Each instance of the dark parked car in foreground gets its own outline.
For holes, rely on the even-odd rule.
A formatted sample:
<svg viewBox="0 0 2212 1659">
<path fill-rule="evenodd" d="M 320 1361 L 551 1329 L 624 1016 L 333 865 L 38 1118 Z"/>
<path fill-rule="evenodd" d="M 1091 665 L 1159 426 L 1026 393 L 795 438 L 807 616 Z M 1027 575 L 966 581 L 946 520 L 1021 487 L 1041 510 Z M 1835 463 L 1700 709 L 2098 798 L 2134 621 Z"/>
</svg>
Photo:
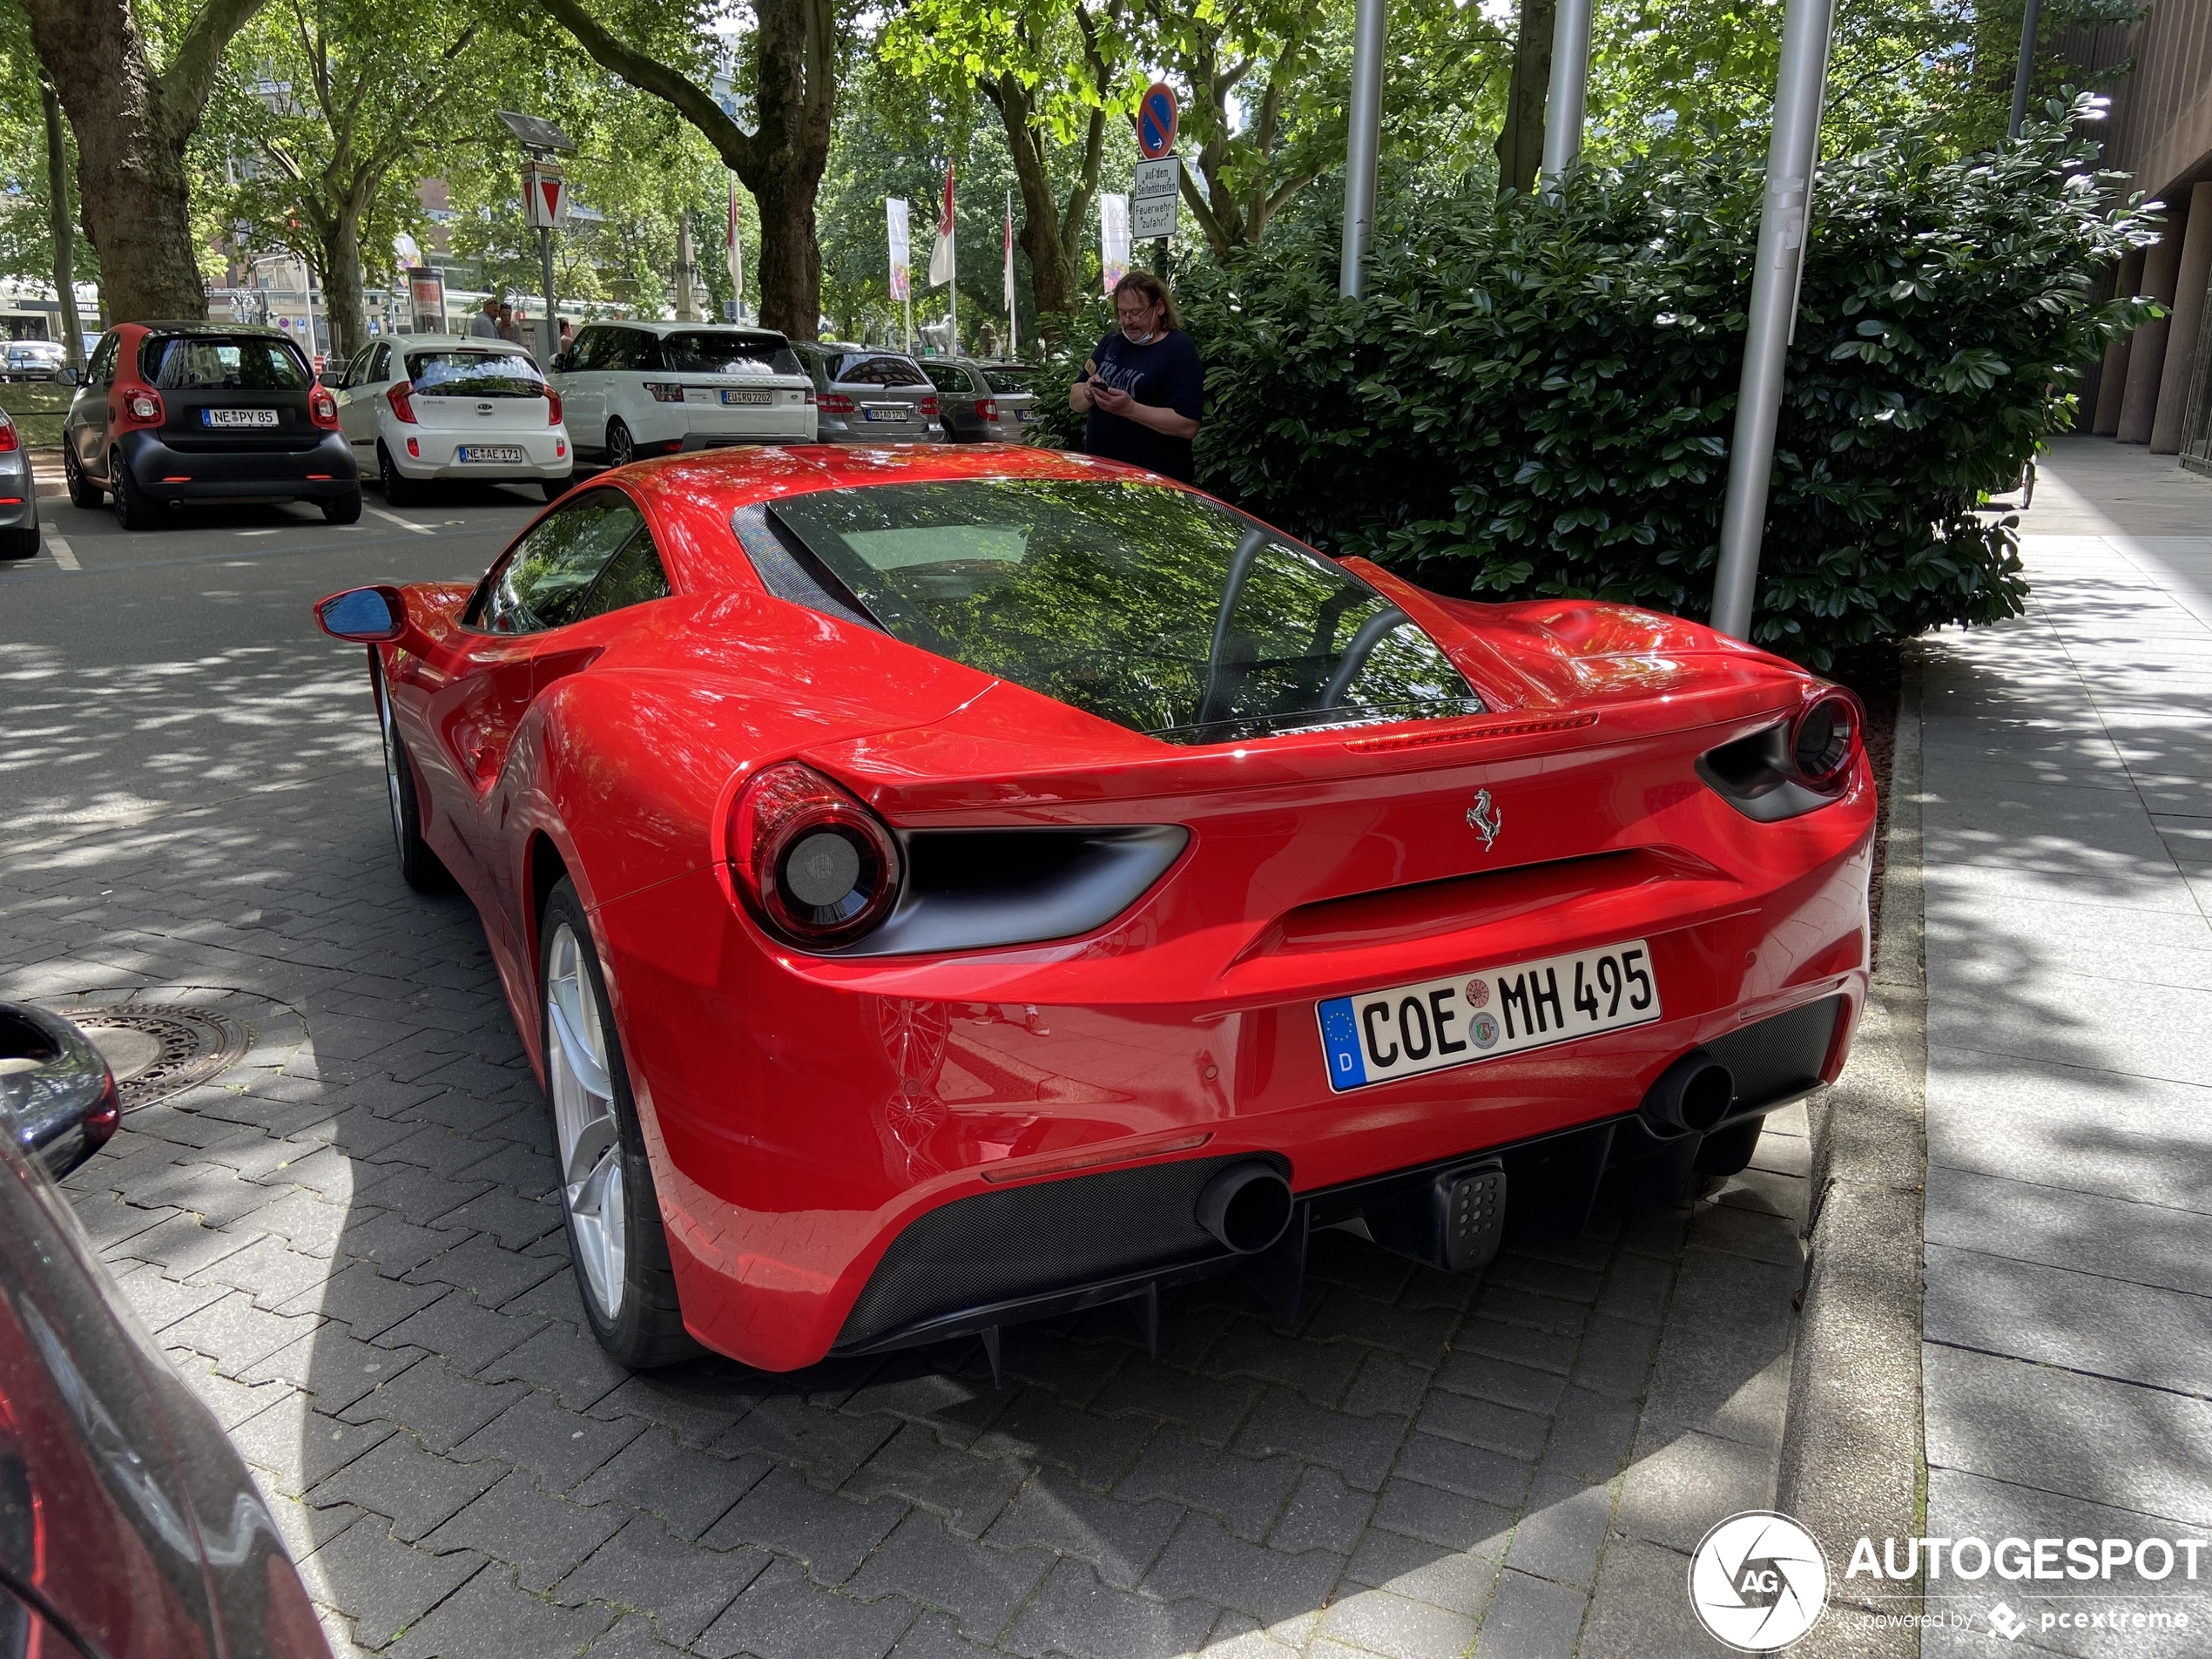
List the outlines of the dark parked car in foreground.
<svg viewBox="0 0 2212 1659">
<path fill-rule="evenodd" d="M 97 1049 L 72 1023 L 42 1009 L 0 1002 L 0 1123 L 10 1127 L 21 1150 L 37 1159 L 55 1179 L 62 1178 L 94 1154 L 113 1135 L 120 1119 L 120 1095 L 111 1072 Z"/>
<path fill-rule="evenodd" d="M 64 420 L 64 462 L 71 502 L 92 509 L 111 496 L 118 519 L 127 530 L 153 529 L 169 510 L 190 502 L 312 502 L 334 523 L 355 523 L 363 510 L 359 472 L 341 428 L 336 395 L 320 383 L 297 345 L 275 330 L 193 322 L 123 323 L 103 336 Z"/>
<path fill-rule="evenodd" d="M 327 1659 L 328 1649 L 312 1607 L 253 1480 L 212 1415 L 173 1372 L 93 1252 L 67 1204 L 24 1145 L 36 1127 L 22 1119 L 0 1136 L 0 1656 L 64 1659 L 165 1659 L 173 1655 L 229 1659 Z M 0 1044 L 33 1049 L 52 1029 L 12 1008 L 0 1014 Z M 10 1105 L 25 1097 L 17 1080 L 56 1065 L 30 1055 L 34 1065 L 0 1073 Z M 78 1098 L 83 1056 L 62 1055 L 61 1098 Z"/>
</svg>

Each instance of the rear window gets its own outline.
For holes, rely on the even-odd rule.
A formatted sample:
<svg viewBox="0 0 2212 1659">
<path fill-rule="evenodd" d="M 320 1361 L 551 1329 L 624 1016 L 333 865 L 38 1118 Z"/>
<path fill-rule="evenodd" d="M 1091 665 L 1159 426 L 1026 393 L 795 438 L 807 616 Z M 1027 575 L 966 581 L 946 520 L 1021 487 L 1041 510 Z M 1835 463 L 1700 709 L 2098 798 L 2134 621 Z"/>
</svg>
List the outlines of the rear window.
<svg viewBox="0 0 2212 1659">
<path fill-rule="evenodd" d="M 915 363 L 902 357 L 875 354 L 847 354 L 835 369 L 834 379 L 844 383 L 888 386 L 924 386 L 930 383 Z"/>
<path fill-rule="evenodd" d="M 661 354 L 664 368 L 672 372 L 736 375 L 799 375 L 806 372 L 788 342 L 779 336 L 702 331 L 695 333 L 674 333 L 661 338 Z"/>
<path fill-rule="evenodd" d="M 990 390 L 996 394 L 1020 394 L 1031 392 L 1034 388 L 1035 369 L 1019 367 L 988 367 L 982 371 Z"/>
<path fill-rule="evenodd" d="M 967 394 L 972 390 L 966 370 L 955 366 L 939 363 L 924 364 L 924 374 L 939 391 L 949 395 Z"/>
<path fill-rule="evenodd" d="M 248 337 L 231 339 L 206 336 L 151 338 L 141 350 L 141 373 L 149 383 L 161 390 L 180 390 L 206 388 L 285 391 L 305 390 L 312 379 L 302 359 L 280 341 Z"/>
<path fill-rule="evenodd" d="M 545 395 L 545 382 L 532 360 L 518 353 L 495 353 L 459 350 L 424 350 L 405 354 L 406 374 L 416 395 L 488 398 L 508 397 L 538 398 Z"/>
<path fill-rule="evenodd" d="M 1222 507 L 1167 486 L 1112 482 L 995 479 L 848 489 L 784 498 L 771 504 L 772 516 L 892 635 L 1165 741 L 1205 744 L 1329 725 L 1479 713 L 1480 699 L 1429 637 L 1389 600 L 1338 566 Z"/>
</svg>

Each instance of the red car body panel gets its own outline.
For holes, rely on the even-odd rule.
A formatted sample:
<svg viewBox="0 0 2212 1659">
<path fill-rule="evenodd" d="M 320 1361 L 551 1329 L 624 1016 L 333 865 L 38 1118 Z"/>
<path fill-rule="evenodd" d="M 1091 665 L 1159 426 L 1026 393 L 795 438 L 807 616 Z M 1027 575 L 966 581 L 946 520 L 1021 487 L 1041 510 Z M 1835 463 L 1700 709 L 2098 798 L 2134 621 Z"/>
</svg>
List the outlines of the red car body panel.
<svg viewBox="0 0 2212 1659">
<path fill-rule="evenodd" d="M 553 874 L 566 871 L 587 904 L 643 1122 L 688 1327 L 709 1346 L 768 1370 L 802 1366 L 829 1352 L 871 1273 L 903 1227 L 942 1204 L 1088 1159 L 1120 1166 L 1243 1151 L 1280 1155 L 1299 1194 L 1627 1114 L 1676 1057 L 1784 1009 L 1841 998 L 1821 1077 L 1840 1070 L 1865 986 L 1873 780 L 1863 756 L 1832 803 L 1781 822 L 1754 822 L 1699 779 L 1698 756 L 1791 715 L 1822 688 L 1795 666 L 1687 622 L 1595 602 L 1487 605 L 1436 598 L 1363 562 L 1349 562 L 1447 651 L 1491 711 L 1466 718 L 1312 730 L 1238 744 L 1171 745 L 769 592 L 731 530 L 733 509 L 823 487 L 984 476 L 1141 476 L 1079 455 L 983 448 L 732 451 L 644 463 L 608 478 L 642 509 L 664 557 L 672 597 L 531 637 L 490 637 L 460 626 L 467 586 L 407 589 L 409 639 L 376 648 L 418 775 L 428 839 L 477 903 L 520 1030 L 543 1076 L 534 914 Z M 765 933 L 735 894 L 724 839 L 737 786 L 760 766 L 795 757 L 840 782 L 894 827 L 1182 825 L 1190 840 L 1166 874 L 1106 927 L 1069 940 L 923 956 L 809 955 Z M 1662 1022 L 1341 1094 L 1330 1091 L 1314 1008 L 1320 999 L 1645 938 L 1663 1001 Z M 1504 813 L 1494 849 L 1467 822 L 1478 788 Z"/>
</svg>

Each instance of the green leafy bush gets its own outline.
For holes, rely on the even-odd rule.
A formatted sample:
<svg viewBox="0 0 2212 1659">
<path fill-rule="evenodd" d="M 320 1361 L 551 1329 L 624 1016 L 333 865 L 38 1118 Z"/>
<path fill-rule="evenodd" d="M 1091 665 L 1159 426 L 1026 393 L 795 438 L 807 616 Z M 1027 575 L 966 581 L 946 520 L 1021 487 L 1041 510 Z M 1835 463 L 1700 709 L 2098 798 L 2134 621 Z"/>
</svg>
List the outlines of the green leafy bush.
<svg viewBox="0 0 2212 1659">
<path fill-rule="evenodd" d="M 1334 551 L 1368 555 L 1439 590 L 1483 597 L 1601 596 L 1702 618 L 1710 604 L 1763 181 L 1764 155 L 1679 150 L 1572 176 L 1561 202 L 1429 201 L 1381 233 L 1362 300 L 1338 295 L 1333 224 L 1285 224 L 1261 252 L 1229 268 L 1196 263 L 1177 273 L 1177 295 L 1208 368 L 1209 413 L 1197 448 L 1200 483 Z M 1754 633 L 1758 642 L 1819 668 L 1851 644 L 2018 613 L 2026 595 L 2012 524 L 1974 509 L 2015 482 L 2041 442 L 2070 424 L 2080 368 L 2150 313 L 2134 300 L 2094 301 L 2094 280 L 2155 227 L 2139 209 L 2108 206 L 2111 183 L 2054 105 L 2054 120 L 1996 152 L 1951 159 L 1911 133 L 1824 165 L 1817 186 L 1772 475 Z M 1102 306 L 1043 397 L 1049 405 L 1109 320 Z"/>
</svg>

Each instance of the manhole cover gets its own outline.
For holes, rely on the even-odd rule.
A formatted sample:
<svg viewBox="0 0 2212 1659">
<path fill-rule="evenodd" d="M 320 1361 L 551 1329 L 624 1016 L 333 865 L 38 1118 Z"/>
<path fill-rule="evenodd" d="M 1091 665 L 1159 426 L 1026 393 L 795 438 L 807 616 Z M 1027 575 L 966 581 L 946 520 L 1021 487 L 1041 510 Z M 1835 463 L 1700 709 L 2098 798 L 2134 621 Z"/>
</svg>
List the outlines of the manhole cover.
<svg viewBox="0 0 2212 1659">
<path fill-rule="evenodd" d="M 246 1034 L 225 1019 L 205 1009 L 170 1005 L 132 1004 L 122 1007 L 94 1008 L 73 1012 L 71 1017 L 105 1058 L 117 1080 L 124 1109 L 128 1110 L 165 1099 L 208 1081 L 232 1067 L 248 1049 Z"/>
</svg>

